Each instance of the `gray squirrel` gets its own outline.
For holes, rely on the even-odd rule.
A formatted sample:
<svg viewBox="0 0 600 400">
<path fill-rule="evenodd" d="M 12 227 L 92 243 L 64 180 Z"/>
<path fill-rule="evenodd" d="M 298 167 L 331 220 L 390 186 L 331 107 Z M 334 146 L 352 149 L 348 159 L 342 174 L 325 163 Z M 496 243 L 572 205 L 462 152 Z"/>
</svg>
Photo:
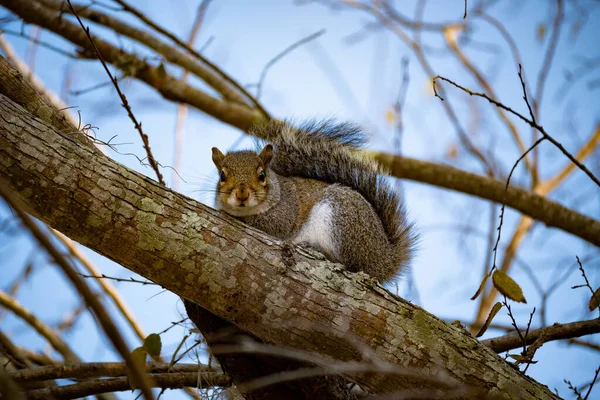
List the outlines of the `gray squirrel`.
<svg viewBox="0 0 600 400">
<path fill-rule="evenodd" d="M 272 121 L 261 126 L 254 127 L 254 135 L 270 142 L 258 153 L 251 151 L 234 151 L 225 155 L 217 148 L 212 148 L 212 159 L 219 172 L 219 180 L 216 190 L 216 204 L 217 208 L 266 233 L 295 244 L 306 244 L 321 252 L 331 261 L 342 263 L 352 272 L 362 271 L 383 282 L 391 279 L 408 266 L 415 242 L 412 226 L 407 220 L 401 198 L 379 174 L 383 171 L 376 163 L 359 154 L 358 149 L 365 141 L 365 136 L 359 128 L 349 123 L 336 124 L 330 121 L 306 123 L 296 129 L 286 122 Z"/>
</svg>

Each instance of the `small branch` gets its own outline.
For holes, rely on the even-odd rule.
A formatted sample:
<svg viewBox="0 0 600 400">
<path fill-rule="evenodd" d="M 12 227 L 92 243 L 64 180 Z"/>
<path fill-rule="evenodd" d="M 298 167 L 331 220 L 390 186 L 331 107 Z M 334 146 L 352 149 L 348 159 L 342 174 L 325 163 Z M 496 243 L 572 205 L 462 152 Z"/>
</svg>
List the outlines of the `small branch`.
<svg viewBox="0 0 600 400">
<path fill-rule="evenodd" d="M 542 139 L 547 139 L 565 155 L 570 160 L 590 178 L 594 183 L 600 187 L 600 181 L 586 166 L 581 163 L 562 146 L 562 145 L 546 132 L 544 128 L 538 124 L 535 120 L 531 120 L 507 106 L 483 93 L 474 92 L 444 77 L 438 75 L 433 78 L 433 87 L 435 96 L 439 98 L 443 101 L 444 100 L 437 92 L 435 82 L 439 79 L 447 82 L 472 96 L 482 97 L 494 105 L 503 109 L 516 116 L 525 122 L 533 128 L 537 129 L 542 135 Z M 524 97 L 531 114 L 531 108 L 528 102 L 526 91 L 524 93 Z M 522 77 L 521 71 L 519 71 L 519 76 L 523 88 L 525 87 Z"/>
<path fill-rule="evenodd" d="M 0 354 L 4 355 L 18 368 L 29 368 L 33 367 L 33 363 L 20 351 L 19 347 L 14 344 L 1 330 L 0 333 Z"/>
<path fill-rule="evenodd" d="M 456 35 L 452 33 L 452 28 L 444 29 L 444 37 L 448 46 L 452 52 L 459 60 L 469 72 L 473 75 L 475 79 L 483 89 L 490 97 L 495 98 L 496 96 L 493 89 L 488 80 L 475 66 L 463 52 L 459 47 Z M 526 146 L 521 137 L 515 125 L 507 115 L 502 108 L 496 107 L 498 115 L 510 132 L 515 142 L 520 153 L 524 153 L 526 150 Z M 538 178 L 533 165 L 529 157 L 525 157 L 525 166 L 531 176 L 533 182 L 536 182 Z M 436 94 L 438 98 L 442 98 L 440 96 Z M 436 89 L 434 84 L 434 86 L 434 92 Z"/>
<path fill-rule="evenodd" d="M 180 169 L 182 156 L 183 138 L 183 129 L 188 107 L 185 103 L 179 103 L 177 107 L 177 116 L 175 130 L 175 135 L 173 157 L 173 162 L 172 185 L 173 190 L 178 191 L 179 189 L 180 176 L 178 172 Z M 211 0 L 203 0 L 198 7 L 195 19 L 193 23 L 187 43 L 187 46 L 192 47 L 203 22 L 206 10 L 211 2 Z M 186 82 L 189 75 L 189 69 L 184 69 L 181 77 L 181 81 Z"/>
<path fill-rule="evenodd" d="M 210 67 L 214 71 L 251 101 L 266 119 L 271 119 L 268 113 L 262 106 L 246 89 L 225 73 L 217 66 L 187 45 L 176 36 L 165 29 L 159 26 L 147 17 L 141 12 L 123 0 L 113 0 L 122 6 L 124 10 L 134 15 L 147 25 L 170 39 L 189 53 Z"/>
<path fill-rule="evenodd" d="M 108 276 L 104 274 L 97 275 L 93 275 L 79 274 L 81 277 L 86 278 L 91 278 L 99 280 L 111 280 L 119 282 L 133 283 L 137 283 L 143 285 L 158 285 L 150 281 L 144 281 L 135 279 L 131 277 L 128 279 L 113 277 Z M 141 335 L 142 339 L 145 338 L 145 335 Z"/>
<path fill-rule="evenodd" d="M 19 370 L 10 373 L 10 376 L 18 382 L 27 381 L 41 381 L 57 379 L 61 379 L 103 377 L 118 377 L 127 375 L 127 365 L 123 362 L 97 362 L 93 363 L 74 363 L 54 365 Z M 145 372 L 156 373 L 168 372 L 175 373 L 187 373 L 210 372 L 216 373 L 220 371 L 201 364 L 179 364 L 171 366 L 167 363 L 147 363 L 145 367 Z"/>
<path fill-rule="evenodd" d="M 256 98 L 260 99 L 265 78 L 270 68 L 276 63 L 288 54 L 297 48 L 323 35 L 326 31 L 325 29 L 321 29 L 321 30 L 301 39 L 289 46 L 270 60 L 266 64 L 262 71 L 257 85 L 257 89 Z"/>
<path fill-rule="evenodd" d="M 510 180 L 518 164 L 522 159 L 526 157 L 529 152 L 530 152 L 542 142 L 546 138 L 542 137 L 535 142 L 528 150 L 519 157 L 513 166 L 507 178 L 505 187 L 504 192 L 504 196 L 502 202 L 499 225 L 497 229 L 498 233 L 495 244 L 493 250 L 494 255 L 492 268 L 490 272 L 496 268 L 497 255 L 497 251 L 501 236 L 501 232 L 503 223 L 506 204 L 506 198 Z"/>
<path fill-rule="evenodd" d="M 142 140 L 147 156 L 149 162 L 156 174 L 159 182 L 164 186 L 165 184 L 157 162 L 154 158 L 150 148 L 149 139 L 147 135 L 142 131 L 142 127 L 135 117 L 131 108 L 129 105 L 125 95 L 121 91 L 117 79 L 113 76 L 108 68 L 90 33 L 89 27 L 86 28 L 74 9 L 70 0 L 67 0 L 70 9 L 85 32 L 94 51 L 101 63 L 103 67 L 113 84 L 122 102 L 122 105 L 126 110 L 129 117 L 138 131 Z"/>
<path fill-rule="evenodd" d="M 123 376 L 117 378 L 101 379 L 56 387 L 30 391 L 27 392 L 27 398 L 32 400 L 37 399 L 44 400 L 52 398 L 73 399 L 97 394 L 124 391 L 132 391 L 128 377 Z M 207 373 L 188 372 L 184 373 L 161 373 L 148 375 L 152 383 L 152 387 L 178 389 L 187 386 L 203 388 L 227 387 L 231 385 L 231 381 L 229 377 L 221 373 Z"/>
<path fill-rule="evenodd" d="M 364 152 L 390 171 L 390 175 L 398 178 L 416 181 L 468 194 L 498 203 L 502 203 L 532 218 L 542 222 L 549 227 L 557 227 L 600 247 L 600 222 L 577 212 L 538 194 L 512 185 L 506 191 L 506 183 L 446 165 L 409 158 L 396 156 L 388 153 L 378 152 Z"/>
<path fill-rule="evenodd" d="M 588 288 L 592 295 L 592 299 L 595 295 L 596 297 L 596 293 L 592 287 L 589 282 L 582 264 L 578 256 L 576 254 L 576 258 L 579 268 L 579 269 L 584 279 L 585 283 L 585 285 L 580 285 L 572 287 L 572 288 L 576 288 L 584 286 Z M 597 306 L 598 302 L 598 298 L 595 298 L 595 303 L 598 309 L 599 315 L 600 313 L 600 307 Z M 591 312 L 594 309 L 590 309 Z M 593 302 L 593 300 L 589 301 Z"/>
<path fill-rule="evenodd" d="M 128 347 L 115 324 L 97 297 L 79 276 L 62 254 L 54 245 L 50 239 L 35 223 L 29 215 L 23 209 L 20 202 L 15 195 L 11 192 L 7 183 L 2 179 L 0 182 L 0 195 L 13 210 L 36 239 L 40 245 L 42 245 L 60 267 L 89 307 L 98 320 L 104 331 L 129 366 L 133 377 L 140 386 L 142 392 L 147 400 L 154 399 L 146 376 L 137 366 L 133 359 Z"/>
<path fill-rule="evenodd" d="M 80 358 L 74 353 L 66 342 L 47 325 L 41 321 L 32 313 L 24 307 L 15 299 L 7 295 L 4 291 L 0 291 L 0 305 L 11 311 L 39 333 L 42 336 L 47 340 L 49 344 L 61 354 L 66 362 L 81 362 Z"/>
<path fill-rule="evenodd" d="M 237 102 L 221 100 L 185 83 L 181 82 L 163 69 L 161 71 L 136 55 L 115 46 L 99 37 L 95 37 L 94 40 L 96 45 L 101 52 L 104 60 L 118 67 L 123 67 L 124 62 L 135 67 L 130 69 L 131 76 L 136 78 L 154 88 L 163 98 L 176 102 L 184 102 L 218 119 L 242 130 L 246 130 L 255 123 L 263 121 L 267 119 L 259 112 Z M 46 6 L 47 0 L 41 0 L 37 2 L 25 2 L 21 0 L 0 0 L 0 5 L 17 15 L 25 21 L 29 23 L 38 25 L 64 38 L 75 45 L 82 48 L 87 54 L 93 54 L 87 36 L 80 26 L 72 23 L 62 15 L 59 1 L 59 10 L 54 10 Z M 157 75 L 164 73 L 164 77 L 161 81 L 161 85 L 157 87 L 156 82 Z"/>
<path fill-rule="evenodd" d="M 584 396 L 583 400 L 587 400 L 597 380 L 598 376 L 600 372 L 600 365 L 596 370 L 593 378 L 587 391 L 585 396 Z"/>
<path fill-rule="evenodd" d="M 579 337 L 600 332 L 600 319 L 591 320 L 562 324 L 558 324 L 530 331 L 525 341 L 525 345 L 530 345 L 543 335 L 545 336 L 545 342 Z M 488 346 L 497 353 L 503 352 L 523 346 L 523 341 L 519 335 L 515 334 L 507 335 L 481 341 L 482 344 Z"/>
</svg>

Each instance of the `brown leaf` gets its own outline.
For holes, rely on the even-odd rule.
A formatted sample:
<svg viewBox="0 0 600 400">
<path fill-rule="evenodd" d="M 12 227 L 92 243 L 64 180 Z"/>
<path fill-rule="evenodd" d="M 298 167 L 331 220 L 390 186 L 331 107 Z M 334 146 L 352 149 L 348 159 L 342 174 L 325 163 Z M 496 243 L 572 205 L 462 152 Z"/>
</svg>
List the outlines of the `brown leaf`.
<svg viewBox="0 0 600 400">
<path fill-rule="evenodd" d="M 391 107 L 387 109 L 385 113 L 385 119 L 386 123 L 393 126 L 396 122 L 396 114 L 393 108 Z"/>
<path fill-rule="evenodd" d="M 590 311 L 592 311 L 599 307 L 600 305 L 600 286 L 594 293 L 590 299 L 589 302 L 588 306 Z"/>
<path fill-rule="evenodd" d="M 490 312 L 485 322 L 476 335 L 476 337 L 480 337 L 486 332 L 490 325 L 493 319 L 498 312 L 503 306 L 502 302 L 497 302 L 493 307 Z"/>
<path fill-rule="evenodd" d="M 535 361 L 530 358 L 530 356 L 525 355 L 512 354 L 508 354 L 508 356 L 515 360 L 516 360 L 517 364 L 523 364 L 521 363 L 531 364 L 535 364 L 539 361 Z"/>
<path fill-rule="evenodd" d="M 162 61 L 157 68 L 153 70 L 153 86 L 158 89 L 162 86 L 165 81 L 167 75 L 165 67 Z"/>
<path fill-rule="evenodd" d="M 517 302 L 526 303 L 526 300 L 520 287 L 517 283 L 504 272 L 499 270 L 495 270 L 492 276 L 493 283 L 496 288 L 500 293 L 509 298 Z"/>
<path fill-rule="evenodd" d="M 131 353 L 133 361 L 137 368 L 144 369 L 146 362 L 147 350 L 143 347 L 139 347 L 135 349 Z M 130 388 L 133 390 L 137 389 L 139 385 L 134 379 L 130 369 L 132 367 L 128 367 L 127 375 Z"/>
<path fill-rule="evenodd" d="M 544 40 L 546 33 L 547 29 L 545 24 L 542 23 L 537 26 L 536 33 L 536 37 L 538 41 L 538 42 L 542 42 Z"/>
<path fill-rule="evenodd" d="M 454 143 L 452 143 L 448 148 L 446 154 L 447 158 L 453 160 L 457 158 L 459 153 L 459 149 L 458 144 Z"/>
<path fill-rule="evenodd" d="M 488 272 L 484 277 L 479 287 L 476 292 L 471 298 L 471 300 L 475 300 L 481 293 L 483 290 L 488 279 L 489 279 L 490 275 Z"/>
<path fill-rule="evenodd" d="M 155 333 L 148 335 L 144 340 L 143 347 L 152 358 L 159 358 L 162 347 L 161 339 L 159 335 Z"/>
</svg>

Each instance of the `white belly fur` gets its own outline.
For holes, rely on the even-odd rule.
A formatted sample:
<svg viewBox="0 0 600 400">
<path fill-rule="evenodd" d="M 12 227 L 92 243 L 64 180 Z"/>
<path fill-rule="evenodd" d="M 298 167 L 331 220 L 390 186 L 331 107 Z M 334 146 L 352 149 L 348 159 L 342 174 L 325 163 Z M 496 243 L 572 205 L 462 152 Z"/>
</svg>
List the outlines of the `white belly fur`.
<svg viewBox="0 0 600 400">
<path fill-rule="evenodd" d="M 333 237 L 333 210 L 330 201 L 321 201 L 314 205 L 307 219 L 296 236 L 292 241 L 295 244 L 305 243 L 320 251 L 330 258 L 337 259 L 337 255 L 335 249 Z"/>
</svg>

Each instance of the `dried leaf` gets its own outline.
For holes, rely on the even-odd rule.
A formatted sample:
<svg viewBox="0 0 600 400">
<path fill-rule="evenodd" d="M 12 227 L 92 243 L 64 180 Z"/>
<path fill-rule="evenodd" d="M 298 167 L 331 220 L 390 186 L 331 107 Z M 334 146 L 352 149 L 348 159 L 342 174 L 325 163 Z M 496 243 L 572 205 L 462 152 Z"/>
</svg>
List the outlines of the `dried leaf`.
<svg viewBox="0 0 600 400">
<path fill-rule="evenodd" d="M 457 144 L 455 143 L 453 143 L 448 147 L 446 155 L 448 159 L 453 160 L 457 158 L 459 153 L 459 148 Z"/>
<path fill-rule="evenodd" d="M 477 334 L 476 337 L 480 337 L 486 332 L 495 316 L 503 306 L 502 302 L 497 302 L 493 307 L 490 312 L 485 322 Z"/>
<path fill-rule="evenodd" d="M 395 124 L 396 120 L 396 115 L 393 108 L 391 107 L 387 109 L 385 115 L 385 119 L 386 123 L 393 126 Z"/>
<path fill-rule="evenodd" d="M 463 32 L 465 28 L 462 24 L 455 24 L 445 28 L 443 31 L 444 36 L 450 45 L 456 45 L 457 39 L 458 41 L 458 36 Z"/>
<path fill-rule="evenodd" d="M 167 76 L 166 69 L 163 63 L 162 61 L 154 71 L 153 74 L 153 86 L 156 88 L 160 88 L 163 84 L 164 83 Z"/>
<path fill-rule="evenodd" d="M 143 369 L 145 368 L 147 352 L 144 347 L 138 347 L 132 351 L 131 355 L 134 363 L 138 368 Z M 136 390 L 139 386 L 138 382 L 136 382 L 130 369 L 128 367 L 127 373 L 129 385 L 132 390 Z"/>
<path fill-rule="evenodd" d="M 479 287 L 476 292 L 471 298 L 471 300 L 474 300 L 480 295 L 484 288 L 486 284 L 488 279 L 489 279 L 490 275 L 488 272 L 484 277 Z"/>
<path fill-rule="evenodd" d="M 526 356 L 515 354 L 508 354 L 508 356 L 515 360 L 518 364 L 526 363 L 527 364 L 535 364 L 539 361 L 535 361 L 533 360 L 528 356 L 526 354 Z"/>
<path fill-rule="evenodd" d="M 504 272 L 499 270 L 495 270 L 492 276 L 493 283 L 496 288 L 500 293 L 509 298 L 517 302 L 526 303 L 526 300 L 520 287 L 517 283 Z"/>
<path fill-rule="evenodd" d="M 161 339 L 159 335 L 154 333 L 146 337 L 143 344 L 143 347 L 151 357 L 155 358 L 160 356 L 160 353 L 162 348 L 162 344 Z"/>
<path fill-rule="evenodd" d="M 508 354 L 509 357 L 517 361 L 518 362 L 522 362 L 528 359 L 526 358 L 528 357 L 519 354 Z"/>
<path fill-rule="evenodd" d="M 600 305 L 600 286 L 594 293 L 590 299 L 589 302 L 588 306 L 590 311 L 592 311 L 599 307 Z"/>
<path fill-rule="evenodd" d="M 546 33 L 547 29 L 546 26 L 547 25 L 542 23 L 537 26 L 536 33 L 536 37 L 539 42 L 541 42 L 544 40 Z"/>
</svg>

